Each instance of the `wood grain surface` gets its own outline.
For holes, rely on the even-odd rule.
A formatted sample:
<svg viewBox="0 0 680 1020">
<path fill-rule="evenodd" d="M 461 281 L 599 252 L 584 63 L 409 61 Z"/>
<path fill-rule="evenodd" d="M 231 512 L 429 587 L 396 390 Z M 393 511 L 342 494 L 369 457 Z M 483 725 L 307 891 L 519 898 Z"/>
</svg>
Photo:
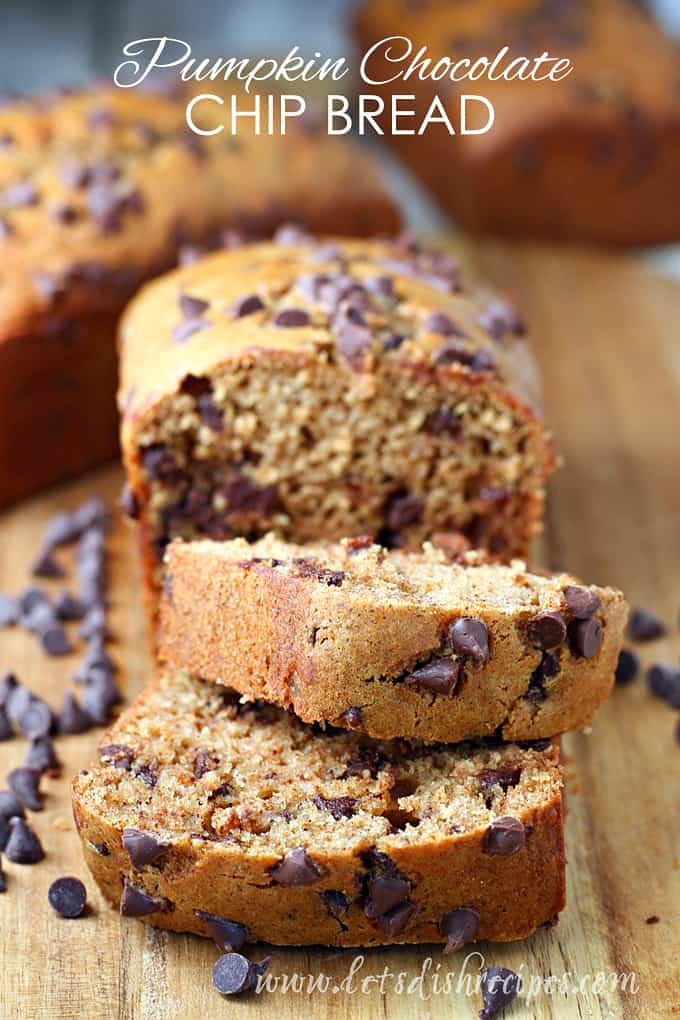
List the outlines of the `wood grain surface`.
<svg viewBox="0 0 680 1020">
<path fill-rule="evenodd" d="M 642 680 L 616 691 L 590 732 L 566 736 L 568 905 L 558 926 L 521 944 L 478 945 L 470 956 L 443 957 L 438 946 L 357 952 L 320 949 L 272 950 L 271 976 L 279 979 L 279 989 L 233 1001 L 222 1000 L 210 983 L 217 950 L 207 940 L 155 931 L 135 920 L 122 920 L 103 902 L 84 867 L 70 812 L 68 777 L 89 761 L 101 732 L 58 740 L 64 778 L 45 780 L 45 811 L 30 816 L 46 848 L 46 861 L 35 867 L 5 864 L 8 891 L 0 897 L 0 1019 L 167 1020 L 237 1015 L 245 1020 L 413 1018 L 419 1020 L 477 1017 L 480 993 L 465 994 L 465 974 L 473 988 L 482 962 L 509 966 L 524 975 L 524 992 L 505 1016 L 561 1019 L 680 1018 L 680 747 L 674 738 L 678 714 L 651 696 Z M 630 601 L 656 610 L 671 626 L 670 637 L 644 647 L 643 661 L 677 661 L 680 599 L 680 285 L 652 275 L 631 258 L 485 244 L 469 248 L 465 255 L 476 267 L 515 295 L 532 323 L 534 344 L 544 374 L 547 415 L 565 462 L 552 483 L 545 536 L 537 557 L 551 567 L 566 567 L 592 581 L 622 586 Z M 114 501 L 122 478 L 114 467 L 22 505 L 0 518 L 0 590 L 16 592 L 28 583 L 28 568 L 48 515 L 98 491 Z M 145 648 L 133 535 L 118 519 L 110 543 L 115 652 L 129 696 L 138 691 L 152 670 Z M 25 632 L 0 631 L 0 671 L 11 667 L 25 683 L 57 705 L 77 659 L 47 660 Z M 74 921 L 61 920 L 46 904 L 49 882 L 62 874 L 77 874 L 86 881 L 90 905 L 87 917 Z M 25 740 L 0 745 L 1 774 L 24 759 Z M 400 994 L 394 974 L 417 979 L 425 967 L 426 978 Z M 308 980 L 327 974 L 330 989 L 309 991 Z M 296 974 L 299 982 L 283 992 L 280 977 Z M 450 972 L 453 990 L 438 994 L 433 974 L 441 987 Z M 630 975 L 623 990 L 612 975 Z M 552 978 L 552 991 L 537 985 Z"/>
</svg>

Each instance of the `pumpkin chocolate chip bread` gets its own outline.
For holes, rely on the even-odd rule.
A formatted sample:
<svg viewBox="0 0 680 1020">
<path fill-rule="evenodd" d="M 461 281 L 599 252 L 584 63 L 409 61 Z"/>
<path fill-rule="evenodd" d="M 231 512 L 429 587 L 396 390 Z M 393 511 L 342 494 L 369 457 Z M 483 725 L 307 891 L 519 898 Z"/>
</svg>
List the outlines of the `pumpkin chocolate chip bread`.
<svg viewBox="0 0 680 1020">
<path fill-rule="evenodd" d="M 74 813 L 88 865 L 105 895 L 127 916 L 140 917 L 160 927 L 206 935 L 228 932 L 241 943 L 247 938 L 279 944 L 369 945 L 410 942 L 447 942 L 450 950 L 475 939 L 511 940 L 524 937 L 552 919 L 564 906 L 564 856 L 558 743 L 473 745 L 451 748 L 370 742 L 348 731 L 321 731 L 270 705 L 240 704 L 238 694 L 175 672 L 160 678 L 124 713 L 100 745 L 99 760 L 73 780 Z"/>
<path fill-rule="evenodd" d="M 413 93 L 401 97 L 401 109 L 416 110 L 408 122 L 417 129 L 437 96 L 459 133 L 461 93 L 475 93 L 489 99 L 496 114 L 490 131 L 475 135 L 450 134 L 440 116 L 421 133 L 393 133 L 384 123 L 386 139 L 459 223 L 470 229 L 499 234 L 615 244 L 659 244 L 680 240 L 680 210 L 677 200 L 678 162 L 680 158 L 680 51 L 675 40 L 660 29 L 637 0 L 476 0 L 462 4 L 444 0 L 365 0 L 356 22 L 361 52 L 378 43 L 366 69 L 373 81 L 388 83 L 370 86 L 389 106 L 393 93 Z M 537 57 L 570 58 L 574 70 L 562 81 L 504 80 L 499 73 L 517 59 Z M 509 50 L 491 81 L 485 74 L 474 81 L 449 79 L 443 60 L 465 61 L 483 71 L 505 46 Z M 396 76 L 423 55 L 438 67 L 438 81 L 413 73 L 406 81 Z M 487 123 L 488 109 L 473 101 L 467 108 L 469 128 L 480 129 Z M 542 64 L 540 71 L 546 73 L 553 64 Z"/>
<path fill-rule="evenodd" d="M 175 265 L 179 251 L 189 259 L 200 249 L 233 244 L 238 236 L 231 227 L 250 236 L 265 236 L 284 220 L 293 218 L 317 230 L 360 235 L 395 231 L 400 220 L 370 158 L 346 139 L 329 138 L 307 121 L 282 136 L 255 135 L 249 121 L 240 120 L 237 136 L 200 137 L 185 126 L 185 101 L 141 93 L 136 89 L 101 89 L 74 94 L 19 100 L 0 108 L 0 394 L 0 506 L 114 455 L 117 443 L 115 334 L 120 311 L 141 282 Z M 224 108 L 213 105 L 200 118 L 202 128 L 209 128 L 208 116 L 225 118 Z"/>
<path fill-rule="evenodd" d="M 508 304 L 467 283 L 450 253 L 428 251 L 410 240 L 319 242 L 304 234 L 284 230 L 276 242 L 216 254 L 152 283 L 134 300 L 124 316 L 121 333 L 122 444 L 129 482 L 125 504 L 139 520 L 147 583 L 153 599 L 163 550 L 171 538 L 259 536 L 273 530 L 298 543 L 372 532 L 385 545 L 416 544 L 436 532 L 454 532 L 499 556 L 525 555 L 531 538 L 541 525 L 546 477 L 555 463 L 552 444 L 538 416 L 536 368 L 522 336 L 523 325 Z"/>
<path fill-rule="evenodd" d="M 390 552 L 361 539 L 328 546 L 294 546 L 269 536 L 251 545 L 244 540 L 172 542 L 166 554 L 166 580 L 159 635 L 159 654 L 168 664 L 236 689 L 249 700 L 262 699 L 293 710 L 302 720 L 355 729 L 379 738 L 400 737 L 432 742 L 453 742 L 496 734 L 506 740 L 537 739 L 587 725 L 611 690 L 626 619 L 624 596 L 612 589 L 583 586 L 570 575 L 541 576 L 530 572 L 520 560 L 507 565 L 447 562 L 442 551 L 429 548 L 420 553 Z"/>
</svg>

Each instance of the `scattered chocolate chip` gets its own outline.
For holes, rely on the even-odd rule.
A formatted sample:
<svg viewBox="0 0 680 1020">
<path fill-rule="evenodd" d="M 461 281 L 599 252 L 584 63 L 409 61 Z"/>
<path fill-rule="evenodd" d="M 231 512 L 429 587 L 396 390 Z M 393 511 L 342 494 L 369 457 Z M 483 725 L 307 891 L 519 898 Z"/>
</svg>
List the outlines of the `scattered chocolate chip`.
<svg viewBox="0 0 680 1020">
<path fill-rule="evenodd" d="M 493 821 L 486 830 L 484 841 L 485 850 L 492 854 L 502 856 L 509 856 L 520 850 L 524 845 L 526 836 L 524 826 L 518 819 L 508 816 L 504 816 Z"/>
<path fill-rule="evenodd" d="M 482 1020 L 492 1020 L 511 1002 L 515 999 L 521 986 L 520 977 L 510 969 L 494 965 L 483 972 L 481 984 L 483 1007 L 479 1015 Z"/>
<path fill-rule="evenodd" d="M 10 789 L 26 807 L 34 811 L 39 811 L 43 809 L 43 803 L 38 791 L 42 772 L 33 768 L 19 767 L 11 771 L 7 776 L 7 782 Z"/>
<path fill-rule="evenodd" d="M 60 624 L 52 624 L 39 633 L 40 640 L 43 650 L 50 656 L 54 657 L 67 655 L 73 650 L 65 630 Z"/>
<path fill-rule="evenodd" d="M 168 848 L 168 844 L 164 843 L 150 831 L 127 827 L 123 829 L 122 840 L 122 845 L 127 852 L 133 867 L 140 868 L 157 860 Z"/>
<path fill-rule="evenodd" d="M 321 898 L 330 914 L 337 919 L 348 911 L 350 904 L 350 898 L 341 892 L 334 890 L 326 890 L 320 894 Z"/>
<path fill-rule="evenodd" d="M 622 648 L 619 654 L 615 674 L 616 683 L 624 685 L 633 681 L 639 672 L 640 664 L 638 656 L 630 649 Z"/>
<path fill-rule="evenodd" d="M 352 817 L 355 812 L 356 804 L 355 798 L 349 797 L 344 797 L 326 798 L 320 795 L 318 795 L 313 798 L 314 805 L 321 810 L 329 812 L 335 820 L 339 820 Z"/>
<path fill-rule="evenodd" d="M 10 827 L 8 819 L 0 815 L 0 852 L 4 851 L 10 835 Z"/>
<path fill-rule="evenodd" d="M 215 987 L 222 995 L 231 995 L 244 993 L 250 991 L 256 986 L 258 977 L 266 971 L 269 961 L 265 960 L 258 964 L 250 962 L 247 958 L 236 952 L 230 952 L 219 958 L 213 967 L 212 978 Z"/>
<path fill-rule="evenodd" d="M 57 562 L 49 551 L 43 550 L 33 564 L 31 568 L 31 574 L 35 577 L 54 579 L 65 577 L 65 572 L 61 565 Z"/>
<path fill-rule="evenodd" d="M 39 838 L 22 817 L 12 817 L 9 821 L 11 831 L 5 850 L 6 858 L 14 863 L 31 865 L 40 862 L 44 857 L 44 852 Z"/>
<path fill-rule="evenodd" d="M 24 709 L 20 712 L 16 721 L 23 735 L 31 739 L 47 736 L 53 728 L 54 720 L 53 713 L 49 705 L 37 697 L 33 697 Z"/>
<path fill-rule="evenodd" d="M 86 902 L 86 890 L 84 884 L 77 878 L 67 876 L 55 880 L 50 886 L 48 892 L 48 899 L 50 904 L 57 913 L 64 918 L 73 919 L 80 917 L 84 913 Z"/>
<path fill-rule="evenodd" d="M 25 817 L 25 810 L 24 806 L 15 793 L 10 790 L 0 790 L 0 817 L 7 819 L 16 816 L 21 817 Z"/>
<path fill-rule="evenodd" d="M 6 890 L 6 876 L 0 865 L 0 893 L 4 893 Z"/>
<path fill-rule="evenodd" d="M 5 701 L 5 707 L 8 717 L 13 724 L 18 725 L 18 720 L 33 699 L 33 695 L 28 688 L 21 684 L 15 683 L 9 691 Z"/>
<path fill-rule="evenodd" d="M 321 877 L 322 872 L 312 859 L 308 856 L 303 846 L 299 846 L 286 853 L 282 861 L 271 869 L 270 873 L 275 882 L 279 884 L 292 886 L 313 884 Z"/>
<path fill-rule="evenodd" d="M 601 598 L 597 593 L 588 589 L 575 586 L 567 586 L 563 591 L 569 613 L 576 619 L 587 619 L 593 616 L 601 606 Z"/>
<path fill-rule="evenodd" d="M 572 621 L 569 626 L 569 640 L 571 651 L 575 656 L 590 659 L 596 655 L 602 645 L 603 637 L 603 629 L 600 620 L 594 617 L 589 619 Z"/>
<path fill-rule="evenodd" d="M 19 606 L 21 615 L 26 616 L 40 603 L 49 605 L 49 598 L 44 589 L 36 586 L 32 586 L 24 590 L 19 599 Z"/>
<path fill-rule="evenodd" d="M 138 519 L 140 511 L 140 506 L 136 495 L 130 486 L 126 483 L 121 493 L 119 501 L 119 505 L 123 513 L 131 519 L 134 520 Z"/>
<path fill-rule="evenodd" d="M 204 312 L 208 310 L 211 302 L 188 294 L 180 294 L 178 299 L 181 312 L 185 319 L 193 320 L 202 318 Z"/>
<path fill-rule="evenodd" d="M 86 613 L 82 623 L 78 630 L 78 636 L 82 639 L 89 641 L 95 639 L 106 640 L 109 635 L 105 611 L 101 606 L 93 605 Z"/>
<path fill-rule="evenodd" d="M 442 916 L 439 927 L 442 935 L 446 936 L 447 942 L 443 953 L 448 954 L 458 951 L 461 947 L 474 939 L 478 930 L 480 917 L 478 913 L 474 908 L 459 907 L 448 911 Z"/>
<path fill-rule="evenodd" d="M 2 677 L 0 681 L 0 705 L 4 708 L 6 707 L 9 699 L 20 685 L 19 684 L 14 673 L 7 671 Z"/>
<path fill-rule="evenodd" d="M 134 886 L 125 878 L 123 891 L 120 902 L 120 912 L 122 916 L 131 917 L 140 917 L 159 912 L 164 912 L 170 909 L 171 905 L 167 898 L 151 896 L 142 889 Z"/>
<path fill-rule="evenodd" d="M 58 758 L 52 740 L 46 735 L 32 740 L 24 759 L 24 767 L 43 773 L 48 773 L 52 775 L 59 775 L 61 770 L 61 763 Z"/>
<path fill-rule="evenodd" d="M 533 646 L 545 650 L 550 650 L 558 648 L 563 644 L 567 634 L 567 626 L 561 613 L 554 611 L 546 611 L 540 613 L 530 621 L 527 630 L 528 639 Z"/>
<path fill-rule="evenodd" d="M 645 609 L 639 608 L 633 610 L 630 616 L 627 627 L 627 633 L 631 640 L 638 642 L 644 642 L 656 639 L 665 635 L 666 629 L 663 623 L 652 613 Z"/>
<path fill-rule="evenodd" d="M 53 605 L 54 613 L 59 620 L 66 621 L 71 621 L 80 620 L 85 614 L 86 609 L 82 601 L 66 590 L 63 590 L 58 593 Z"/>
<path fill-rule="evenodd" d="M 361 727 L 363 720 L 363 714 L 361 708 L 356 707 L 352 707 L 348 708 L 345 714 L 346 719 L 350 727 Z"/>
<path fill-rule="evenodd" d="M 82 708 L 90 719 L 97 725 L 103 725 L 108 722 L 111 708 L 120 700 L 120 692 L 112 677 L 100 671 L 94 671 L 86 683 L 82 698 Z"/>
<path fill-rule="evenodd" d="M 232 304 L 228 310 L 229 316 L 234 319 L 243 318 L 263 309 L 265 307 L 264 303 L 257 294 L 248 294 L 240 297 Z"/>
<path fill-rule="evenodd" d="M 444 695 L 449 695 L 454 691 L 459 677 L 460 663 L 452 658 L 441 658 L 426 664 L 404 677 L 403 683 L 415 686 L 421 689 Z"/>
<path fill-rule="evenodd" d="M 272 321 L 274 326 L 281 328 L 301 328 L 309 325 L 310 319 L 308 312 L 302 308 L 281 308 L 274 316 Z"/>
<path fill-rule="evenodd" d="M 20 614 L 20 608 L 17 600 L 10 596 L 4 593 L 0 593 L 0 627 L 13 626 L 18 622 Z"/>
<path fill-rule="evenodd" d="M 463 337 L 464 333 L 460 330 L 449 316 L 441 312 L 433 312 L 423 321 L 423 327 L 426 331 L 439 334 L 447 337 L 454 336 Z"/>
<path fill-rule="evenodd" d="M 667 664 L 655 664 L 650 667 L 647 674 L 647 679 L 650 691 L 656 696 L 666 701 L 674 708 L 680 708 L 680 669 Z"/>
<path fill-rule="evenodd" d="M 2 194 L 2 199 L 7 208 L 18 208 L 35 205 L 39 202 L 40 197 L 38 191 L 33 182 L 29 179 L 25 179 L 14 184 L 7 188 Z"/>
<path fill-rule="evenodd" d="M 5 741 L 12 738 L 14 734 L 13 728 L 6 713 L 4 706 L 0 705 L 0 741 Z"/>
<path fill-rule="evenodd" d="M 246 942 L 249 934 L 248 928 L 243 924 L 198 909 L 195 913 L 197 917 L 205 923 L 208 933 L 218 947 L 225 953 L 238 953 Z"/>
<path fill-rule="evenodd" d="M 645 924 L 652 925 L 659 923 L 660 919 L 658 915 L 652 915 L 648 917 L 647 916 Z"/>
<path fill-rule="evenodd" d="M 449 640 L 454 651 L 463 656 L 470 656 L 479 665 L 486 663 L 490 656 L 488 629 L 482 620 L 468 617 L 462 617 L 453 622 L 450 626 L 448 632 Z"/>
</svg>

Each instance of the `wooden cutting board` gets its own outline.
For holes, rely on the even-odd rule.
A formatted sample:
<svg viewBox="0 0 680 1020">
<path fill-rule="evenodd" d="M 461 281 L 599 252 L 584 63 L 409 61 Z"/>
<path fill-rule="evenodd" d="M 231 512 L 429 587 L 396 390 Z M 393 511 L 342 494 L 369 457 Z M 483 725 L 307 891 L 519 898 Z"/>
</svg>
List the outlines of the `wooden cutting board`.
<svg viewBox="0 0 680 1020">
<path fill-rule="evenodd" d="M 70 813 L 68 777 L 89 762 L 101 732 L 59 740 L 65 778 L 46 781 L 46 810 L 31 817 L 48 853 L 44 864 L 31 868 L 7 864 L 8 888 L 0 900 L 0 1018 L 163 1020 L 226 1015 L 233 1009 L 244 1020 L 323 1018 L 473 1018 L 481 1006 L 478 992 L 466 997 L 464 975 L 473 986 L 481 965 L 502 964 L 522 973 L 533 998 L 513 1007 L 506 1016 L 659 1020 L 680 1016 L 680 746 L 673 735 L 679 715 L 648 694 L 643 681 L 616 691 L 590 732 L 566 736 L 568 905 L 558 926 L 523 943 L 475 947 L 480 955 L 443 957 L 439 947 L 404 948 L 358 953 L 323 949 L 273 950 L 272 976 L 300 974 L 299 986 L 227 1003 L 210 985 L 216 948 L 199 938 L 158 932 L 134 920 L 122 920 L 103 901 L 84 868 Z M 672 625 L 672 636 L 643 649 L 644 661 L 677 661 L 680 599 L 680 285 L 653 275 L 633 258 L 470 243 L 464 257 L 516 296 L 532 323 L 535 348 L 544 373 L 547 414 L 565 463 L 552 482 L 545 537 L 538 557 L 549 567 L 564 566 L 592 581 L 621 585 L 632 603 L 651 607 Z M 25 504 L 0 518 L 0 591 L 18 591 L 28 582 L 27 571 L 48 515 L 98 491 L 114 502 L 122 478 L 115 467 Z M 132 533 L 117 519 L 110 544 L 115 650 L 129 695 L 135 695 L 150 674 L 138 595 L 139 579 Z M 57 705 L 76 660 L 46 660 L 28 635 L 0 630 L 0 670 L 12 667 L 23 681 Z M 63 874 L 78 874 L 87 881 L 89 914 L 76 922 L 59 919 L 46 904 L 49 882 Z M 22 762 L 26 742 L 18 739 L 0 746 L 0 773 Z M 426 979 L 402 995 L 385 972 L 416 978 L 426 968 Z M 452 973 L 453 991 L 437 995 L 433 973 Z M 308 979 L 328 974 L 330 990 L 309 992 Z M 336 991 L 357 958 L 351 992 Z M 569 978 L 549 995 L 536 982 Z M 616 975 L 629 975 L 625 989 L 611 985 Z"/>
</svg>

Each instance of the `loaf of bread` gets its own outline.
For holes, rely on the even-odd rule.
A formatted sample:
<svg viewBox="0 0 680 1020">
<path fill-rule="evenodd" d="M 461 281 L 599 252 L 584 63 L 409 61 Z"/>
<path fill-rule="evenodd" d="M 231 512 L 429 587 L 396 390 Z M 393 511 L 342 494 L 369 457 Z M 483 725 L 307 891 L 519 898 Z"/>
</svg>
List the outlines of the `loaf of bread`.
<svg viewBox="0 0 680 1020">
<path fill-rule="evenodd" d="M 399 128 L 417 128 L 436 95 L 459 133 L 459 101 L 462 93 L 482 95 L 492 103 L 496 118 L 489 132 L 475 135 L 450 134 L 444 123 L 430 123 L 422 134 L 391 133 L 385 122 L 385 136 L 456 221 L 470 229 L 506 235 L 616 244 L 655 244 L 680 240 L 680 208 L 676 199 L 680 159 L 680 51 L 634 0 L 575 0 L 477 0 L 463 4 L 442 0 L 365 0 L 357 20 L 357 35 L 362 52 L 387 37 L 400 36 L 412 42 L 410 59 L 400 63 L 408 44 L 400 37 L 387 46 L 380 45 L 369 59 L 369 77 L 384 81 L 399 74 L 423 46 L 433 65 L 442 58 L 493 59 L 503 46 L 511 49 L 504 63 L 519 57 L 549 56 L 570 58 L 574 71 L 562 81 L 479 80 L 452 82 L 445 74 L 438 82 L 415 75 L 383 85 L 362 85 L 362 91 L 379 94 L 389 105 L 391 93 L 407 94 L 400 106 L 417 111 L 415 117 L 400 119 Z M 482 129 L 489 116 L 481 104 L 468 104 L 470 127 Z"/>
<path fill-rule="evenodd" d="M 170 665 L 236 689 L 250 701 L 260 699 L 293 710 L 301 720 L 351 728 L 382 739 L 402 738 L 449 743 L 496 734 L 506 740 L 537 739 L 585 726 L 611 691 L 627 613 L 622 594 L 609 588 L 585 587 L 567 573 L 546 577 L 528 572 L 524 564 L 450 564 L 441 551 L 427 549 L 421 553 L 389 552 L 360 539 L 326 547 L 296 546 L 268 537 L 250 545 L 245 540 L 172 542 L 166 554 L 165 596 L 161 605 L 160 656 Z"/>
<path fill-rule="evenodd" d="M 140 917 L 160 927 L 209 935 L 221 917 L 248 938 L 276 944 L 373 945 L 387 943 L 447 941 L 450 950 L 475 939 L 511 940 L 524 937 L 553 919 L 564 905 L 564 860 L 560 766 L 557 743 L 463 745 L 451 748 L 368 742 L 353 732 L 314 729 L 273 706 L 240 704 L 238 696 L 216 685 L 172 673 L 151 684 L 104 738 L 97 762 L 73 779 L 74 813 L 88 866 L 107 898 L 126 916 Z"/>
<path fill-rule="evenodd" d="M 148 588 L 152 595 L 160 579 L 159 563 L 169 538 L 260 536 L 272 530 L 297 543 L 371 533 L 388 547 L 416 543 L 435 533 L 455 532 L 461 540 L 504 557 L 526 554 L 531 537 L 541 526 L 545 480 L 554 462 L 553 446 L 537 415 L 536 369 L 521 335 L 522 325 L 510 306 L 467 284 L 450 254 L 427 251 L 408 241 L 326 243 L 285 231 L 277 242 L 216 254 L 152 283 L 131 303 L 121 326 L 121 380 L 122 444 L 130 487 L 124 503 L 139 520 Z"/>
<path fill-rule="evenodd" d="M 115 334 L 120 311 L 140 282 L 175 265 L 180 247 L 191 258 L 199 248 L 235 243 L 234 228 L 248 235 L 264 236 L 284 220 L 296 219 L 318 230 L 362 235 L 396 230 L 399 219 L 370 158 L 345 139 L 329 138 L 306 122 L 284 135 L 255 135 L 246 121 L 237 131 L 203 138 L 186 128 L 184 102 L 131 90 L 114 89 L 19 101 L 0 107 L 0 427 L 0 506 L 113 456 L 117 443 Z M 213 103 L 197 118 L 204 129 L 225 112 Z"/>
</svg>

